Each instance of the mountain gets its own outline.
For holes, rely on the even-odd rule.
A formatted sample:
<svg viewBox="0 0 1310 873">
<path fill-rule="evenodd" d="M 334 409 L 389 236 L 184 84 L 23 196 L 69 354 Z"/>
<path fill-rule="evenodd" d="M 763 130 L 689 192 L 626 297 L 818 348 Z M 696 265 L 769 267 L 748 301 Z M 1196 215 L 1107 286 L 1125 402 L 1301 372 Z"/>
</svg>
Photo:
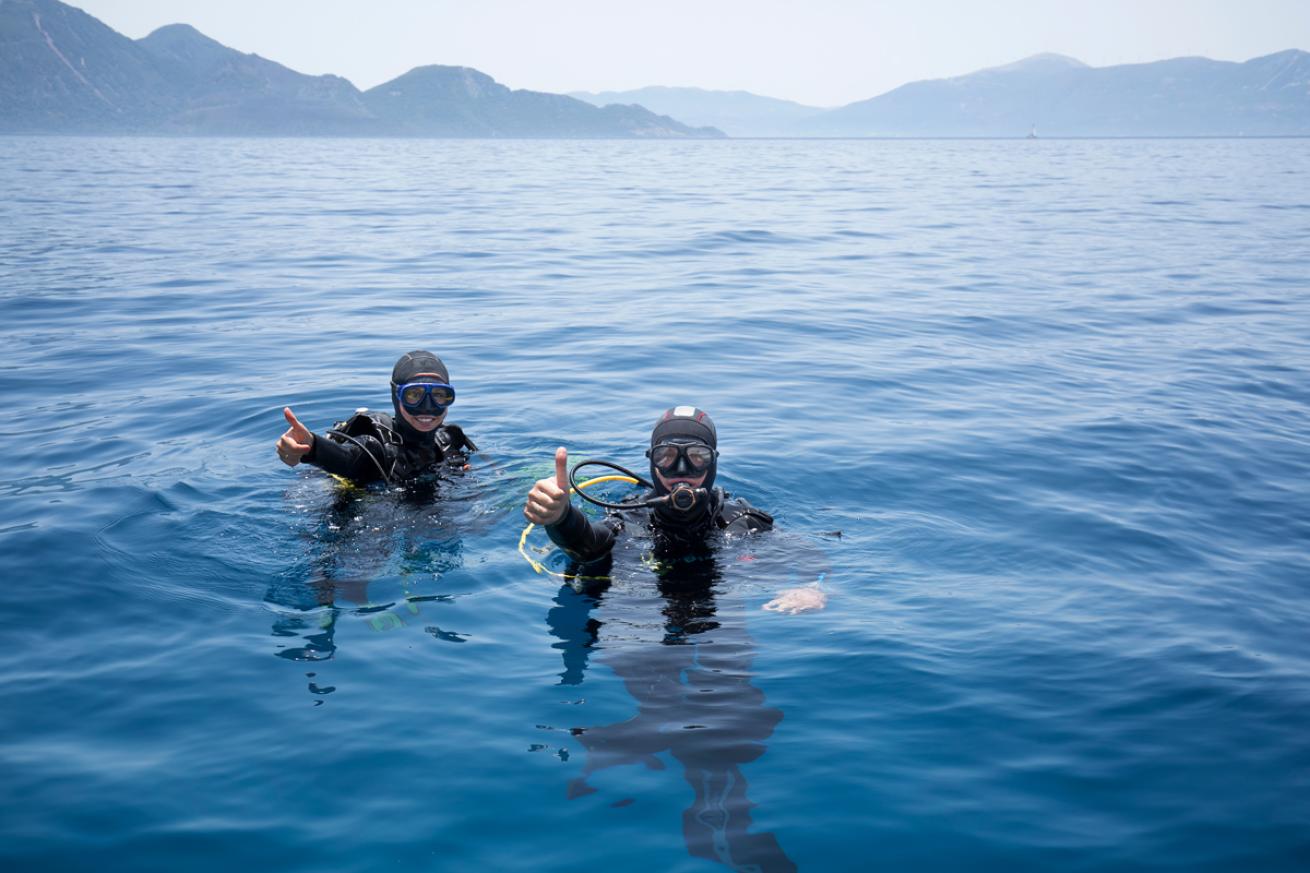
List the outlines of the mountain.
<svg viewBox="0 0 1310 873">
<path fill-rule="evenodd" d="M 158 29 L 136 43 L 148 53 L 175 90 L 175 103 L 158 124 L 167 132 L 241 135 L 368 134 L 375 123 L 359 92 L 349 81 L 333 75 L 308 76 L 253 54 L 244 54 L 225 46 L 185 24 L 172 24 Z"/>
<path fill-rule="evenodd" d="M 609 106 L 600 108 L 569 96 L 522 90 L 511 90 L 485 74 L 467 67 L 422 66 L 364 93 L 365 104 L 380 119 L 397 132 L 423 136 L 537 137 L 542 136 L 586 137 L 622 136 L 629 137 L 659 137 L 682 136 L 720 137 L 724 134 L 712 128 L 693 128 L 639 106 Z"/>
<path fill-rule="evenodd" d="M 98 130 L 132 131 L 145 128 L 172 103 L 171 85 L 140 46 L 78 9 L 50 0 L 0 0 L 0 131 L 92 132 Z"/>
<path fill-rule="evenodd" d="M 614 104 L 637 104 L 654 112 L 675 117 L 688 124 L 716 127 L 731 136 L 754 137 L 784 136 L 793 135 L 797 123 L 821 113 L 823 109 L 743 91 L 706 90 L 698 88 L 653 86 L 629 91 L 573 92 L 569 95 L 599 106 Z"/>
<path fill-rule="evenodd" d="M 0 0 L 0 133 L 128 133 L 238 135 L 323 135 L 503 137 L 722 137 L 720 130 L 690 127 L 637 106 L 599 108 L 564 95 L 511 90 L 476 70 L 454 67 L 421 67 L 365 93 L 340 76 L 308 76 L 256 55 L 238 52 L 181 23 L 160 28 L 141 40 L 130 40 L 82 11 L 55 0 Z"/>
<path fill-rule="evenodd" d="M 1042 136 L 1177 136 L 1310 135 L 1310 53 L 1289 50 L 1239 63 L 1190 58 L 1097 68 L 1061 55 L 1043 54 L 955 78 L 911 82 L 882 95 L 826 111 L 744 92 L 655 87 L 623 92 L 577 92 L 573 94 L 594 103 L 630 102 L 701 125 L 712 125 L 735 136 L 956 137 L 1023 137 L 1035 126 Z"/>
<path fill-rule="evenodd" d="M 1187 136 L 1310 135 L 1310 53 L 1290 50 L 1240 63 L 1183 57 L 1151 63 L 1094 68 L 1059 55 L 1039 55 L 1015 63 L 953 78 L 910 83 L 879 96 L 845 106 L 797 123 L 795 135 L 856 136 L 1023 136 L 1034 124 L 1043 136 Z"/>
</svg>

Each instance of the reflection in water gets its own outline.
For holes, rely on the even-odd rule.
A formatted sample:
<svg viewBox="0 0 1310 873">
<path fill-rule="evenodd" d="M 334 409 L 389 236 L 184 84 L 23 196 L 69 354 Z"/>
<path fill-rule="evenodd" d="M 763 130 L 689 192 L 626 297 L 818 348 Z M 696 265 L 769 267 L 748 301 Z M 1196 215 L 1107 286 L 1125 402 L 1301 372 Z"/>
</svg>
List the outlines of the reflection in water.
<svg viewBox="0 0 1310 873">
<path fill-rule="evenodd" d="M 657 756 L 667 751 L 681 766 L 695 797 L 683 814 L 683 835 L 690 854 L 720 863 L 733 870 L 788 871 L 797 869 L 772 833 L 749 833 L 752 807 L 741 766 L 762 756 L 766 742 L 783 716 L 780 710 L 765 705 L 764 693 L 751 684 L 754 644 L 745 627 L 745 609 L 739 605 L 726 610 L 718 604 L 722 578 L 713 554 L 707 551 L 670 561 L 646 561 L 657 572 L 659 601 L 650 597 L 648 573 L 617 573 L 614 581 L 595 582 L 579 591 L 567 583 L 560 590 L 546 619 L 563 655 L 562 684 L 581 684 L 592 650 L 620 677 L 637 704 L 637 714 L 626 722 L 574 731 L 588 752 L 584 772 L 568 787 L 571 799 L 597 791 L 587 782 L 592 773 L 614 766 L 638 764 L 657 770 L 665 767 Z M 604 622 L 591 613 L 603 608 Z"/>
<path fill-rule="evenodd" d="M 338 487 L 318 524 L 304 533 L 310 555 L 307 568 L 301 564 L 271 586 L 264 600 L 285 610 L 272 625 L 274 637 L 296 639 L 300 645 L 281 644 L 276 655 L 294 661 L 324 661 L 334 657 L 336 625 L 343 614 L 362 617 L 372 630 L 382 632 L 413 624 L 423 616 L 422 604 L 454 601 L 452 595 L 418 594 L 418 584 L 462 566 L 462 542 L 446 501 L 437 497 L 435 487 L 382 490 Z M 401 585 L 400 596 L 383 603 L 370 603 L 368 586 L 398 560 L 394 573 Z M 468 636 L 429 624 L 424 630 L 438 640 L 463 643 Z M 332 687 L 309 681 L 310 693 L 329 694 Z"/>
</svg>

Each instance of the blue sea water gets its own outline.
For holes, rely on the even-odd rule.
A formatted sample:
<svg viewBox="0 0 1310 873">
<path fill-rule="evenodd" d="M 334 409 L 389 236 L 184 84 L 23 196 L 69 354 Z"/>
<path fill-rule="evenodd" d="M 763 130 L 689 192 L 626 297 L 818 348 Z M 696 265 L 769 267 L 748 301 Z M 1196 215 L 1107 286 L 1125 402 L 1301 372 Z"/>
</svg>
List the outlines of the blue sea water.
<svg viewBox="0 0 1310 873">
<path fill-rule="evenodd" d="M 1302 140 L 541 142 L 0 138 L 0 379 L 5 399 L 0 514 L 0 864 L 7 870 L 555 870 L 1288 871 L 1310 867 L 1310 157 Z M 639 560 L 640 534 L 601 592 L 537 572 L 518 552 L 523 492 L 550 469 L 553 447 L 638 465 L 654 417 L 672 403 L 699 403 L 719 422 L 723 484 L 777 515 L 777 534 L 722 546 L 710 583 L 680 588 Z M 360 406 L 386 407 L 389 368 L 399 353 L 422 346 L 444 356 L 460 395 L 452 413 L 484 450 L 435 500 L 382 490 L 350 493 L 313 469 L 283 467 L 273 454 L 285 404 L 318 431 Z M 761 610 L 776 591 L 823 575 L 828 608 L 799 616 Z M 538 530 L 527 553 L 558 570 Z"/>
</svg>

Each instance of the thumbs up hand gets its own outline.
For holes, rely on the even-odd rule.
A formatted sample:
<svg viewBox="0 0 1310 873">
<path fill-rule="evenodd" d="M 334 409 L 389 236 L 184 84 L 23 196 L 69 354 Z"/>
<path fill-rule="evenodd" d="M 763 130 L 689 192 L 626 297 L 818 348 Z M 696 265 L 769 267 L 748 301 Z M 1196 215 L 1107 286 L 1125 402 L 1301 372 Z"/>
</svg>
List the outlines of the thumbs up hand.
<svg viewBox="0 0 1310 873">
<path fill-rule="evenodd" d="M 284 416 L 289 426 L 276 444 L 276 450 L 280 459 L 286 464 L 293 467 L 300 463 L 302 457 L 312 449 L 315 436 L 299 421 L 290 408 L 284 408 Z"/>
<path fill-rule="evenodd" d="M 569 505 L 569 486 L 567 474 L 567 450 L 561 446 L 555 453 L 555 476 L 538 480 L 529 492 L 524 509 L 524 515 L 527 520 L 535 524 L 547 525 L 555 523 L 563 519 Z"/>
</svg>

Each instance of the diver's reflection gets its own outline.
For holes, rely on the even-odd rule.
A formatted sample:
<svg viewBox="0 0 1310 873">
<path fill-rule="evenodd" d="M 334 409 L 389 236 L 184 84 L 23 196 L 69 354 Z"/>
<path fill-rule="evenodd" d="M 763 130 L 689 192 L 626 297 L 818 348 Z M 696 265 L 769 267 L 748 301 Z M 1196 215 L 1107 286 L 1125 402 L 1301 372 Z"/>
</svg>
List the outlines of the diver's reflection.
<svg viewBox="0 0 1310 873">
<path fill-rule="evenodd" d="M 720 574 L 712 554 L 705 551 L 664 565 L 656 556 L 661 615 L 642 617 L 650 599 L 601 580 L 561 587 L 547 621 L 565 660 L 562 684 L 581 684 L 589 655 L 603 633 L 608 638 L 598 657 L 617 673 L 636 702 L 638 713 L 626 722 L 574 731 L 588 752 L 584 772 L 568 786 L 571 799 L 596 791 L 587 781 L 593 773 L 614 766 L 639 763 L 653 769 L 664 769 L 657 755 L 667 752 L 682 765 L 684 777 L 694 792 L 693 804 L 683 812 L 684 839 L 691 855 L 718 862 L 734 870 L 789 871 L 797 869 L 772 833 L 750 833 L 752 803 L 747 796 L 748 783 L 740 767 L 762 756 L 766 742 L 783 716 L 780 710 L 766 705 L 763 693 L 751 684 L 754 646 L 745 626 L 745 610 L 739 607 L 725 613 L 715 603 Z M 591 615 L 593 609 L 604 605 L 608 627 Z"/>
<path fill-rule="evenodd" d="M 453 533 L 448 511 L 434 496 L 434 488 L 379 492 L 356 488 L 338 488 L 317 524 L 303 532 L 309 561 L 275 581 L 266 594 L 264 601 L 287 610 L 274 621 L 271 634 L 287 641 L 274 654 L 292 661 L 325 661 L 336 654 L 336 626 L 343 615 L 361 616 L 372 631 L 391 631 L 431 617 L 422 610 L 422 604 L 453 600 L 449 595 L 421 593 L 421 582 L 462 566 L 462 540 Z M 369 587 L 399 555 L 401 560 L 397 571 L 401 587 L 400 596 L 381 603 L 370 602 Z M 429 625 L 424 630 L 441 641 L 463 642 L 466 635 Z"/>
</svg>

